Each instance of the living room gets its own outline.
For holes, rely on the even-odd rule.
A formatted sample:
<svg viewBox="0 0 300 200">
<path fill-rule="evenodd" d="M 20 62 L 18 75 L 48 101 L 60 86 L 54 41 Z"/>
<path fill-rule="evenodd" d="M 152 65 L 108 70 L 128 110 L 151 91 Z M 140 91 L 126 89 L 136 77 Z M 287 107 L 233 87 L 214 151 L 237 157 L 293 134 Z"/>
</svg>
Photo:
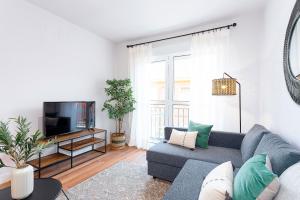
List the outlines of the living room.
<svg viewBox="0 0 300 200">
<path fill-rule="evenodd" d="M 300 199 L 299 188 L 300 137 L 298 125 L 298 115 L 300 111 L 300 70 L 297 49 L 297 26 L 300 10 L 300 0 L 276 0 L 229 1 L 213 0 L 162 1 L 114 0 L 106 1 L 84 0 L 1 0 L 0 5 L 0 66 L 1 71 L 0 138 L 0 199 L 162 199 L 166 200 L 221 199 L 247 200 L 254 199 Z"/>
</svg>

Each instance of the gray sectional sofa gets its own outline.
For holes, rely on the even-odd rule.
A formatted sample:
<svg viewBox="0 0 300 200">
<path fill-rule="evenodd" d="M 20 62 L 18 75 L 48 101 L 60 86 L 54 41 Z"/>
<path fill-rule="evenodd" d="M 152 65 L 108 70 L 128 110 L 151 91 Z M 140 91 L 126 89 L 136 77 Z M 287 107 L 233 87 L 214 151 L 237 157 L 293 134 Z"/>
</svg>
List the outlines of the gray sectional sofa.
<svg viewBox="0 0 300 200">
<path fill-rule="evenodd" d="M 164 200 L 197 200 L 201 189 L 202 182 L 208 173 L 219 164 L 228 161 L 232 161 L 235 169 L 234 173 L 236 174 L 243 163 L 256 154 L 267 153 L 270 157 L 274 173 L 279 175 L 287 168 L 300 160 L 300 152 L 295 148 L 276 135 L 259 125 L 256 125 L 246 134 L 212 131 L 210 135 L 208 149 L 197 148 L 193 150 L 167 143 L 174 127 L 165 127 L 165 141 L 155 145 L 147 151 L 146 157 L 148 162 L 148 174 L 154 177 L 173 182 L 170 188 L 165 195 Z M 175 129 L 185 131 L 187 129 L 180 128 Z"/>
</svg>

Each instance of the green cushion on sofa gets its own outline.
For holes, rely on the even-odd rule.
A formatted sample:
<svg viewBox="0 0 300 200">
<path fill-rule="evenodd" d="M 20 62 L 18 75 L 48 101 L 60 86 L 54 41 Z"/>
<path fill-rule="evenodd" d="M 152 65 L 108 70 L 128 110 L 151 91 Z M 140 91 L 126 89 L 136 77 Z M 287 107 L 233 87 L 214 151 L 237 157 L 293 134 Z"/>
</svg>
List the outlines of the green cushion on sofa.
<svg viewBox="0 0 300 200">
<path fill-rule="evenodd" d="M 276 174 L 273 173 L 270 169 L 271 166 L 268 166 L 267 155 L 265 154 L 259 154 L 254 156 L 244 163 L 242 167 L 239 170 L 234 179 L 233 200 L 254 200 L 259 199 L 263 196 L 272 196 L 274 197 L 279 189 L 279 180 Z"/>
<path fill-rule="evenodd" d="M 198 133 L 196 141 L 196 146 L 199 147 L 204 148 L 208 148 L 208 142 L 210 133 L 213 126 L 214 125 L 206 125 L 198 123 L 196 123 L 192 121 L 190 121 L 189 124 L 188 131 L 198 131 Z"/>
</svg>

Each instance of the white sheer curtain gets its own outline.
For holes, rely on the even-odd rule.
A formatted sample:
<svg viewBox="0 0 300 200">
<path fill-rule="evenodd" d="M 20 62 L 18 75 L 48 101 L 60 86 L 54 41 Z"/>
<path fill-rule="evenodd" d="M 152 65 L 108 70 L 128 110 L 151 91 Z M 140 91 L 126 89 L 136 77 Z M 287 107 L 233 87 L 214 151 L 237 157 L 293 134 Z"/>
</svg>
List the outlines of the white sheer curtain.
<svg viewBox="0 0 300 200">
<path fill-rule="evenodd" d="M 229 50 L 229 41 L 230 29 L 223 29 L 225 30 L 211 31 L 213 32 L 203 33 L 197 34 L 192 36 L 191 52 L 192 58 L 193 73 L 191 83 L 191 106 L 190 119 L 194 121 L 202 123 L 212 124 L 218 129 L 222 129 L 223 119 L 217 116 L 222 112 L 222 105 L 219 104 L 219 101 L 216 105 L 216 99 L 212 95 L 212 80 L 219 77 L 221 78 L 224 70 L 228 64 L 228 57 L 227 53 Z"/>
<path fill-rule="evenodd" d="M 147 149 L 148 141 L 150 133 L 150 106 L 149 90 L 150 86 L 149 73 L 152 56 L 152 47 L 151 43 L 146 45 L 140 45 L 129 49 L 129 58 L 130 76 L 132 83 L 133 88 L 134 96 L 137 102 L 135 107 L 136 109 L 132 114 L 130 118 L 131 124 L 130 138 L 129 142 L 129 146 L 135 146 L 139 148 Z"/>
</svg>

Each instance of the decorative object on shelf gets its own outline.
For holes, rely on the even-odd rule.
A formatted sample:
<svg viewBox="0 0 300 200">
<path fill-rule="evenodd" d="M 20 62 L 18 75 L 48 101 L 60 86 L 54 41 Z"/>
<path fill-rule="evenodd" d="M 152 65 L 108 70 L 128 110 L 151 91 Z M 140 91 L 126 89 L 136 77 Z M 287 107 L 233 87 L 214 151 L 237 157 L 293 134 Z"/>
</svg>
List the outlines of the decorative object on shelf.
<svg viewBox="0 0 300 200">
<path fill-rule="evenodd" d="M 299 20 L 300 14 L 300 1 L 298 0 L 297 1 L 293 9 L 286 32 L 284 47 L 283 62 L 285 79 L 288 91 L 289 91 L 290 95 L 295 102 L 300 105 L 300 55 L 299 57 L 300 47 L 299 41 L 300 37 L 300 24 Z"/>
<path fill-rule="evenodd" d="M 0 159 L 0 167 L 8 167 L 12 168 L 11 185 L 11 195 L 13 199 L 23 199 L 29 196 L 33 191 L 34 186 L 34 182 L 33 167 L 27 164 L 27 162 L 31 157 L 37 153 L 41 152 L 50 143 L 40 143 L 39 141 L 42 137 L 42 133 L 38 130 L 31 134 L 30 127 L 31 123 L 27 121 L 27 119 L 23 117 L 19 116 L 20 117 L 11 119 L 16 123 L 17 130 L 16 131 L 16 135 L 11 134 L 9 127 L 9 122 L 0 122 L 0 152 L 6 154 L 9 158 L 14 164 L 14 166 L 9 166 L 6 161 Z"/>
<path fill-rule="evenodd" d="M 228 74 L 224 72 L 223 74 L 223 78 L 219 79 L 216 79 L 212 80 L 212 95 L 221 96 L 235 95 L 237 94 L 236 89 L 236 84 L 238 84 L 239 88 L 239 124 L 240 134 L 241 132 L 241 119 L 242 121 L 241 114 L 241 86 L 240 82 L 236 81 L 238 80 L 234 78 Z M 225 78 L 226 75 L 229 78 Z"/>
<path fill-rule="evenodd" d="M 125 134 L 122 129 L 124 116 L 129 113 L 135 110 L 134 105 L 136 101 L 133 96 L 133 93 L 130 79 L 118 80 L 115 79 L 111 80 L 107 80 L 106 83 L 109 86 L 105 90 L 108 99 L 104 102 L 102 110 L 103 111 L 107 110 L 109 118 L 115 120 L 116 124 L 116 132 L 111 134 L 111 145 L 112 149 L 121 149 L 125 147 L 125 143 L 126 139 Z"/>
</svg>

